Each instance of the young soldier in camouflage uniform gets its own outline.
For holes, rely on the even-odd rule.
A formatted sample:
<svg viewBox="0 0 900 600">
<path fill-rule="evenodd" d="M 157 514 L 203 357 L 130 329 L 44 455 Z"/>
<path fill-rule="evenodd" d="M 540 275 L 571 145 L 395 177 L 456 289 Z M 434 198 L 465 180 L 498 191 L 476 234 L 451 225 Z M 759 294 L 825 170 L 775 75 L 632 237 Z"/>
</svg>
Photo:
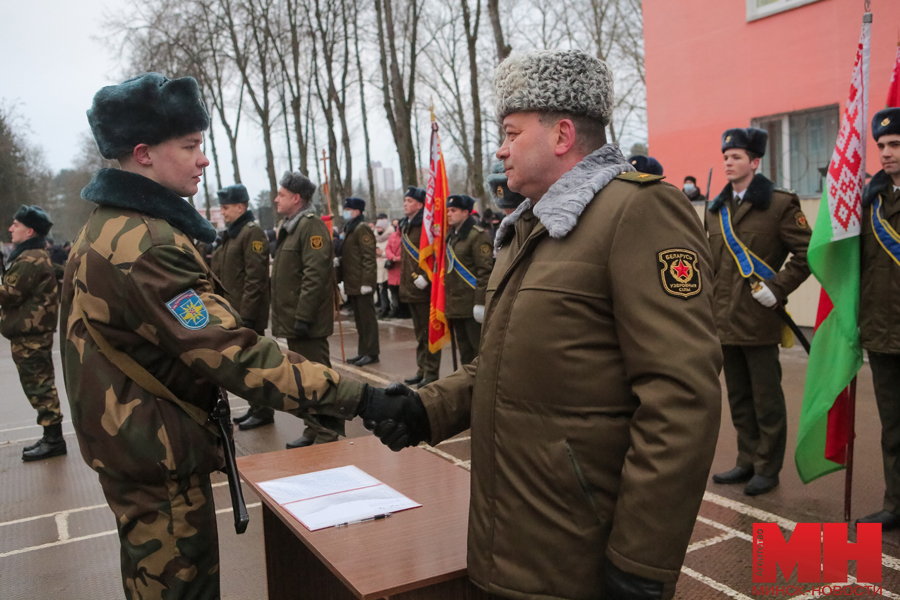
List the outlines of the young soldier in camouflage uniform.
<svg viewBox="0 0 900 600">
<path fill-rule="evenodd" d="M 482 323 L 484 317 L 486 288 L 493 266 L 493 249 L 490 237 L 471 215 L 475 202 L 473 198 L 465 195 L 452 195 L 447 200 L 447 216 L 450 232 L 448 239 L 448 256 L 445 280 L 445 315 L 451 322 L 462 365 L 471 363 L 478 354 Z"/>
<path fill-rule="evenodd" d="M 374 234 L 364 221 L 365 201 L 359 198 L 351 197 L 344 200 L 344 237 L 340 255 L 340 267 L 344 288 L 353 312 L 358 335 L 358 355 L 346 361 L 359 367 L 379 362 L 379 337 L 378 324 L 372 295 L 377 279 L 376 249 Z"/>
<path fill-rule="evenodd" d="M 218 244 L 212 254 L 211 269 L 220 280 L 226 292 L 226 298 L 241 317 L 244 326 L 263 336 L 269 320 L 269 262 L 268 239 L 265 233 L 256 223 L 252 211 L 248 211 L 249 195 L 244 185 L 238 184 L 221 189 L 217 193 L 226 228 L 222 235 L 222 242 Z M 234 419 L 243 431 L 274 423 L 274 409 L 262 406 L 251 406 L 247 413 Z"/>
<path fill-rule="evenodd" d="M 46 248 L 46 236 L 52 225 L 46 213 L 37 206 L 22 206 L 14 216 L 13 224 L 9 229 L 15 247 L 9 258 L 9 264 L 0 287 L 0 333 L 10 340 L 11 351 L 25 394 L 38 413 L 37 424 L 43 426 L 44 434 L 41 439 L 23 449 L 22 460 L 34 461 L 68 453 L 62 433 L 62 416 L 56 387 L 52 355 L 53 335 L 56 329 L 58 306 L 58 288 L 56 275 Z"/>
<path fill-rule="evenodd" d="M 348 419 L 358 414 L 389 414 L 379 410 L 383 394 L 291 352 L 283 354 L 275 342 L 245 328 L 192 241 L 213 241 L 216 232 L 183 198 L 196 193 L 203 170 L 209 163 L 199 147 L 209 122 L 194 78 L 171 80 L 151 72 L 116 86 L 105 87 L 97 93 L 87 117 L 103 157 L 119 160 L 123 170 L 100 169 L 81 196 L 97 205 L 74 245 L 64 279 L 61 327 L 66 337 L 62 356 L 67 390 L 83 459 L 96 470 L 119 531 L 123 583 L 127 599 L 219 598 L 219 575 L 216 518 L 209 473 L 224 468 L 221 441 L 207 422 L 220 386 L 254 403 L 297 414 L 312 412 Z"/>
<path fill-rule="evenodd" d="M 317 215 L 311 201 L 316 186 L 300 172 L 284 172 L 275 201 L 276 211 L 283 219 L 279 227 L 271 277 L 272 319 L 273 336 L 286 338 L 290 350 L 321 364 L 331 367 L 328 338 L 333 332 L 335 287 L 333 242 L 328 227 Z M 313 415 L 305 414 L 304 419 L 306 427 L 302 436 L 286 444 L 287 449 L 336 441 L 340 435 L 344 435 L 344 420 L 321 414 Z"/>
</svg>

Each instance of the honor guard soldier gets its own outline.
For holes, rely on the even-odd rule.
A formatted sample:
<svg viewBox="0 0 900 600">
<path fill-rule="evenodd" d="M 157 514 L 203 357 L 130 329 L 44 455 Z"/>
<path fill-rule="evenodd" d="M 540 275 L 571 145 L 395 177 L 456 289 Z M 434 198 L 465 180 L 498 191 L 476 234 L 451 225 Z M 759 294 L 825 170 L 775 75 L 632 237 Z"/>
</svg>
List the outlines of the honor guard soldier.
<svg viewBox="0 0 900 600">
<path fill-rule="evenodd" d="M 345 219 L 343 243 L 341 247 L 339 264 L 345 291 L 354 315 L 358 336 L 358 355 L 346 361 L 360 367 L 379 362 L 379 338 L 378 323 L 374 305 L 373 293 L 375 289 L 377 277 L 376 246 L 374 233 L 364 221 L 365 201 L 359 198 L 351 197 L 344 200 L 343 218 Z"/>
<path fill-rule="evenodd" d="M 276 211 L 283 219 L 278 229 L 271 280 L 272 316 L 272 332 L 274 336 L 286 338 L 290 350 L 321 364 L 331 367 L 328 338 L 334 331 L 335 289 L 333 244 L 328 226 L 317 216 L 312 201 L 316 186 L 301 172 L 284 172 L 275 201 Z M 302 436 L 286 445 L 288 449 L 335 441 L 345 433 L 344 420 L 323 414 L 307 415 L 303 416 L 306 427 Z"/>
<path fill-rule="evenodd" d="M 634 155 L 628 159 L 637 172 L 658 176 L 662 176 L 664 172 L 661 163 L 654 158 L 642 155 Z"/>
<path fill-rule="evenodd" d="M 525 199 L 522 195 L 511 191 L 508 186 L 507 179 L 502 161 L 498 161 L 492 168 L 492 172 L 488 176 L 485 181 L 485 185 L 490 193 L 495 204 L 503 211 L 505 215 L 510 215 Z"/>
<path fill-rule="evenodd" d="M 73 245 L 64 280 L 61 311 L 62 359 L 68 396 L 82 457 L 97 473 L 118 528 L 123 586 L 127 598 L 157 599 L 220 598 L 216 513 L 209 474 L 225 467 L 224 455 L 232 453 L 227 427 L 211 427 L 209 420 L 221 387 L 252 402 L 297 414 L 311 412 L 348 420 L 358 413 L 365 418 L 392 419 L 381 391 L 342 377 L 339 373 L 292 352 L 282 353 L 275 342 L 244 326 L 192 241 L 212 242 L 215 231 L 184 198 L 196 194 L 203 170 L 210 163 L 201 151 L 202 133 L 210 124 L 194 78 L 170 79 L 156 73 L 149 73 L 97 92 L 87 117 L 103 158 L 118 160 L 122 169 L 100 169 L 81 195 L 97 205 Z"/>
<path fill-rule="evenodd" d="M 393 450 L 424 440 L 434 445 L 471 427 L 472 464 L 468 538 L 468 577 L 492 595 L 510 598 L 671 599 L 700 506 L 715 448 L 721 411 L 721 351 L 714 327 L 709 250 L 699 218 L 680 190 L 651 175 L 636 173 L 615 144 L 606 144 L 605 131 L 613 109 L 612 72 L 604 62 L 579 51 L 538 51 L 510 56 L 496 70 L 494 86 L 506 139 L 496 155 L 504 162 L 509 187 L 528 198 L 502 223 L 495 240 L 496 262 L 487 287 L 482 342 L 478 358 L 451 375 L 414 392 L 397 383 L 386 391 L 408 410 L 402 422 L 365 421 Z"/>
<path fill-rule="evenodd" d="M 250 197 L 244 185 L 238 184 L 217 191 L 222 216 L 226 226 L 221 241 L 212 253 L 211 269 L 221 282 L 226 292 L 226 298 L 240 316 L 244 327 L 254 330 L 258 335 L 264 335 L 269 319 L 269 263 L 268 240 L 263 230 L 257 225 L 253 212 L 248 209 Z M 264 406 L 251 406 L 247 413 L 234 419 L 243 431 L 274 423 L 274 409 Z"/>
<path fill-rule="evenodd" d="M 713 481 L 720 484 L 747 483 L 743 493 L 753 496 L 769 492 L 778 485 L 786 446 L 787 419 L 784 395 L 782 390 L 779 345 L 785 337 L 785 324 L 780 315 L 790 294 L 810 275 L 806 257 L 811 231 L 795 193 L 777 187 L 763 175 L 756 172 L 765 153 L 768 134 L 762 128 L 728 129 L 722 136 L 722 147 L 727 184 L 720 194 L 708 204 L 707 226 L 715 273 L 714 302 L 717 328 L 724 356 L 724 370 L 732 419 L 738 436 L 738 454 L 735 469 L 713 475 Z"/>
<path fill-rule="evenodd" d="M 12 225 L 9 229 L 14 247 L 8 258 L 7 267 L 0 286 L 0 333 L 10 341 L 10 349 L 24 393 L 37 412 L 37 424 L 43 426 L 43 437 L 23 449 L 22 460 L 34 461 L 66 454 L 67 448 L 62 432 L 63 417 L 57 392 L 52 357 L 53 334 L 56 330 L 59 300 L 57 278 L 47 248 L 46 237 L 52 225 L 47 213 L 38 206 L 21 206 L 14 216 Z"/>
<path fill-rule="evenodd" d="M 483 228 L 476 224 L 476 220 L 471 214 L 476 201 L 467 195 L 451 195 L 447 201 L 447 218 L 450 230 L 447 242 L 447 255 L 445 263 L 445 313 L 453 330 L 463 366 L 470 363 L 477 357 L 485 306 L 485 293 L 493 265 L 493 251 L 491 238 Z"/>
<path fill-rule="evenodd" d="M 900 108 L 888 108 L 877 112 L 872 121 L 872 133 L 878 147 L 882 170 L 872 178 L 864 193 L 862 225 L 859 324 L 861 345 L 867 352 L 872 373 L 876 400 L 882 425 L 881 440 L 885 486 L 883 510 L 859 519 L 858 523 L 880 523 L 884 532 L 900 528 L 900 232 L 900 126 Z"/>
<path fill-rule="evenodd" d="M 431 283 L 424 271 L 419 265 L 419 245 L 422 227 L 424 205 L 426 198 L 426 190 L 410 186 L 405 195 L 403 204 L 406 217 L 400 222 L 402 254 L 399 293 L 400 301 L 407 304 L 410 311 L 417 343 L 416 355 L 417 371 L 415 375 L 403 381 L 410 385 L 423 385 L 437 380 L 439 376 L 441 351 L 431 353 L 429 347 L 429 323 L 431 296 Z"/>
</svg>

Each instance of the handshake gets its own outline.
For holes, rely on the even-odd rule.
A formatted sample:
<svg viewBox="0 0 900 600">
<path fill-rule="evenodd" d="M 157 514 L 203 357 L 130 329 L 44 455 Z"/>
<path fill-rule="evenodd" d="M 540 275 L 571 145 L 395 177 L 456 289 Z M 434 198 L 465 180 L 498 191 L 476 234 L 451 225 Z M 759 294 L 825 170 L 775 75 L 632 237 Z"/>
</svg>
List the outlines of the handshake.
<svg viewBox="0 0 900 600">
<path fill-rule="evenodd" d="M 395 382 L 384 389 L 366 386 L 358 410 L 358 415 L 363 418 L 365 428 L 371 431 L 387 446 L 396 452 L 408 447 L 417 445 L 421 442 L 430 439 L 431 432 L 428 417 L 420 396 L 405 385 Z"/>
</svg>

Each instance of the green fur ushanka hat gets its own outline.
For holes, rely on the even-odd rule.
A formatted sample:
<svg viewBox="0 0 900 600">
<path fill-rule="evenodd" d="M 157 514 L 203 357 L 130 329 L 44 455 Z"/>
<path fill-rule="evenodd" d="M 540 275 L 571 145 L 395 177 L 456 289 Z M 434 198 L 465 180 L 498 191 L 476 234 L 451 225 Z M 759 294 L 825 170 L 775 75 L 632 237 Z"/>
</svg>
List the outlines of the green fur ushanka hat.
<svg viewBox="0 0 900 600">
<path fill-rule="evenodd" d="M 873 118 L 871 123 L 873 137 L 877 143 L 881 136 L 891 134 L 900 134 L 900 108 L 894 107 L 890 107 L 878 111 Z"/>
<path fill-rule="evenodd" d="M 209 116 L 200 98 L 199 88 L 195 78 L 189 77 L 171 80 L 158 73 L 146 73 L 117 85 L 104 87 L 94 95 L 92 107 L 87 111 L 88 121 L 101 154 L 105 159 L 115 159 L 132 152 L 137 144 L 155 145 L 173 138 L 206 130 L 210 124 Z"/>
<path fill-rule="evenodd" d="M 448 196 L 446 206 L 449 208 L 455 208 L 471 212 L 474 208 L 475 204 L 475 199 L 467 195 L 458 194 Z"/>
<path fill-rule="evenodd" d="M 47 214 L 43 209 L 36 205 L 22 205 L 18 210 L 13 217 L 14 220 L 34 230 L 37 235 L 42 236 L 46 236 L 49 232 L 52 226 L 52 222 Z"/>
<path fill-rule="evenodd" d="M 220 205 L 239 204 L 237 203 L 249 204 L 250 199 L 249 194 L 245 186 L 241 184 L 235 184 L 237 185 L 228 186 L 218 191 L 217 194 Z"/>
</svg>

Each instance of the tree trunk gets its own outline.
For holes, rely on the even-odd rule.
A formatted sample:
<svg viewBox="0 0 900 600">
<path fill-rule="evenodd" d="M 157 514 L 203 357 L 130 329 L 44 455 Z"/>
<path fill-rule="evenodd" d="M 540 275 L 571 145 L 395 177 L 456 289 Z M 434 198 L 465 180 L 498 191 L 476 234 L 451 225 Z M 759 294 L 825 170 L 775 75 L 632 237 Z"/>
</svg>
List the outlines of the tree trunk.
<svg viewBox="0 0 900 600">
<path fill-rule="evenodd" d="M 477 59 L 477 41 L 481 12 L 481 0 L 477 0 L 475 12 L 474 27 L 472 25 L 468 0 L 461 0 L 464 24 L 466 33 L 469 61 L 473 117 L 473 156 L 469 171 L 470 193 L 482 201 L 482 207 L 487 199 L 483 184 L 484 180 L 483 169 L 484 165 L 481 120 L 482 122 L 478 82 Z"/>
<path fill-rule="evenodd" d="M 487 0 L 488 10 L 497 49 L 497 55 L 498 63 L 501 62 L 509 56 L 512 50 L 511 46 L 507 45 L 504 40 L 499 10 L 499 0 Z"/>
<path fill-rule="evenodd" d="M 362 120 L 366 158 L 367 174 L 369 189 L 371 208 L 371 216 L 374 218 L 377 214 L 377 204 L 370 148 L 370 142 L 367 124 L 367 113 L 364 89 L 364 80 L 359 47 L 359 34 L 358 30 L 359 14 L 359 0 L 353 0 L 354 4 L 354 42 L 358 75 L 359 79 L 360 97 L 360 102 L 362 114 Z"/>
</svg>

